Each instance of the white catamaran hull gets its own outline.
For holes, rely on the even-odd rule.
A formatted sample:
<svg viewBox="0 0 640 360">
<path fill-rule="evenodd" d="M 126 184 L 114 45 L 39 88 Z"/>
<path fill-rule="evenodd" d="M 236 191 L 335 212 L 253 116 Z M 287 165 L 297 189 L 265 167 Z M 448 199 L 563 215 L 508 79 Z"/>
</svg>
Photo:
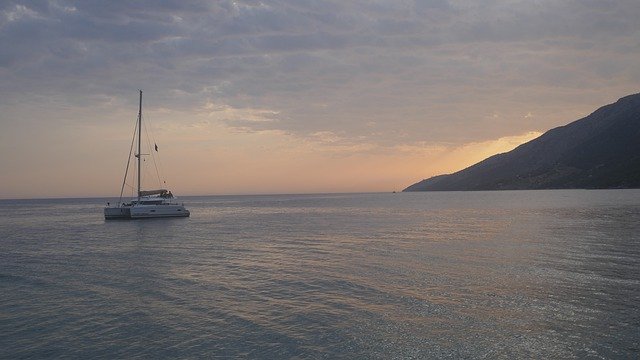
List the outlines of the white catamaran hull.
<svg viewBox="0 0 640 360">
<path fill-rule="evenodd" d="M 130 218 L 134 219 L 145 218 L 173 217 L 187 217 L 190 215 L 189 211 L 185 209 L 182 205 L 140 205 L 131 207 L 130 212 Z"/>
<path fill-rule="evenodd" d="M 130 219 L 130 211 L 131 207 L 106 207 L 104 210 L 105 219 Z"/>
<path fill-rule="evenodd" d="M 105 219 L 133 219 L 152 218 L 175 217 L 190 217 L 190 212 L 183 207 L 185 206 L 174 204 L 170 205 L 145 205 L 116 207 L 108 207 L 104 209 Z"/>
</svg>

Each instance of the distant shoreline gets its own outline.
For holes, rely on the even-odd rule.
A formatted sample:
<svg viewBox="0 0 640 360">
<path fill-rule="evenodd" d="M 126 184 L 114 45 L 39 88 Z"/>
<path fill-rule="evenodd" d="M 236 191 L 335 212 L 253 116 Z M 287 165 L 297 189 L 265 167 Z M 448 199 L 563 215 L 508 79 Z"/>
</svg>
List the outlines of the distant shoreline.
<svg viewBox="0 0 640 360">
<path fill-rule="evenodd" d="M 635 187 L 631 188 L 562 188 L 540 189 L 505 189 L 483 190 L 429 190 L 403 191 L 359 192 L 329 193 L 285 193 L 263 194 L 226 194 L 190 195 L 180 196 L 179 199 L 188 199 L 214 197 L 220 198 L 231 197 L 278 197 L 291 196 L 302 197 L 307 196 L 311 197 L 326 196 L 362 195 L 377 194 L 388 194 L 390 195 L 408 193 L 454 193 L 467 192 L 471 193 L 486 192 L 509 192 L 532 191 L 601 191 L 624 190 L 640 190 L 640 188 Z M 22 202 L 39 201 L 87 200 L 95 200 L 101 203 L 107 201 L 120 198 L 116 196 L 92 196 L 90 197 L 59 197 L 37 198 L 1 198 L 0 203 L 5 202 L 18 201 Z M 124 197 L 121 199 L 129 199 L 132 197 Z"/>
</svg>

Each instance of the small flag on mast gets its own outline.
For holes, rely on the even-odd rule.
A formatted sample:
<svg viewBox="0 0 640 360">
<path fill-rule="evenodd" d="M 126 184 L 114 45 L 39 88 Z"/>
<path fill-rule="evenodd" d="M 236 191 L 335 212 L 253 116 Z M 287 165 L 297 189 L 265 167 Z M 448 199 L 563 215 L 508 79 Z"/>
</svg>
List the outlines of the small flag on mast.
<svg viewBox="0 0 640 360">
<path fill-rule="evenodd" d="M 158 148 L 157 144 L 154 143 L 155 147 L 155 151 L 158 152 Z"/>
</svg>

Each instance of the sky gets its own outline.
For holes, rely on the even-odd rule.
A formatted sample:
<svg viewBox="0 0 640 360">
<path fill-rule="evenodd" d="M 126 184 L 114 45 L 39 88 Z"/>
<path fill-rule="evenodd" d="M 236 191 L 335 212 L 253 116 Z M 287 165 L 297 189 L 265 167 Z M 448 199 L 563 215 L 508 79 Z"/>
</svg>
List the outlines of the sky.
<svg viewBox="0 0 640 360">
<path fill-rule="evenodd" d="M 160 153 L 160 172 L 175 195 L 397 191 L 430 176 L 457 171 L 494 154 L 508 151 L 548 130 L 586 116 L 599 107 L 640 90 L 640 3 L 636 0 L 547 0 L 411 1 L 399 0 L 149 1 L 18 1 L 0 0 L 0 198 L 85 197 L 119 195 L 138 107 L 138 89 L 144 90 L 144 117 Z"/>
</svg>

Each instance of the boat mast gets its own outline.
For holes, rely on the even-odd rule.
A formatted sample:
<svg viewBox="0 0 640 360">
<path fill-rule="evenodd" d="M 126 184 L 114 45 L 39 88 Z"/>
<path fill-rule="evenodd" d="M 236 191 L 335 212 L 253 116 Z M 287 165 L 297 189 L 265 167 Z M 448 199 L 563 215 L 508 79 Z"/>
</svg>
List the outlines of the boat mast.
<svg viewBox="0 0 640 360">
<path fill-rule="evenodd" d="M 138 175 L 137 192 L 137 196 L 138 202 L 140 201 L 141 183 L 141 155 L 142 157 L 141 150 L 141 135 L 142 127 L 141 123 L 142 119 L 142 90 L 139 90 L 139 104 L 138 127 L 138 153 L 137 157 L 138 163 Z"/>
</svg>

